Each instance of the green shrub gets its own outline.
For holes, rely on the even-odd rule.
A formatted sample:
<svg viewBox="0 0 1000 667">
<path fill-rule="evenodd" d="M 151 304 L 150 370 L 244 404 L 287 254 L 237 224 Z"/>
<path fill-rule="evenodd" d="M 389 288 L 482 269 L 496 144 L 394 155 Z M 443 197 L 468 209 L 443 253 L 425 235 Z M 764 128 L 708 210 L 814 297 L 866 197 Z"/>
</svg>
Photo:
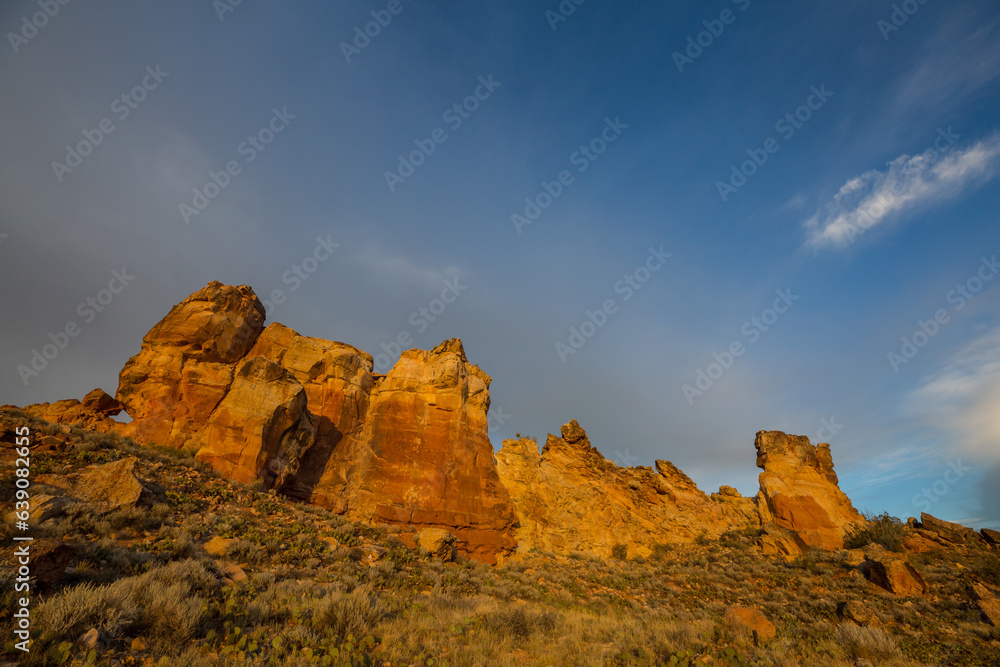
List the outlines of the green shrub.
<svg viewBox="0 0 1000 667">
<path fill-rule="evenodd" d="M 1000 586 L 1000 557 L 992 554 L 986 554 L 977 561 L 975 570 L 978 576 L 984 581 L 996 586 Z"/>
<path fill-rule="evenodd" d="M 877 544 L 891 551 L 899 552 L 903 550 L 902 543 L 905 536 L 905 527 L 899 519 L 890 515 L 886 511 L 877 516 L 873 513 L 865 512 L 864 517 L 866 521 L 849 528 L 845 540 L 845 547 L 849 549 L 860 548 L 872 543 Z"/>
<path fill-rule="evenodd" d="M 627 560 L 627 545 L 620 543 L 613 545 L 611 553 L 613 558 L 620 560 Z"/>
</svg>

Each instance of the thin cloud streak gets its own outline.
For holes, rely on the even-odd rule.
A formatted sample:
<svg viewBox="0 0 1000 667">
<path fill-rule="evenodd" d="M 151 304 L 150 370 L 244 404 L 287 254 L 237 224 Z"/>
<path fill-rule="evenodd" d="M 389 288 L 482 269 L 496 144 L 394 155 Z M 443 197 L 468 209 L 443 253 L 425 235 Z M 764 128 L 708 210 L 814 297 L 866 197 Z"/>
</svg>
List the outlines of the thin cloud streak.
<svg viewBox="0 0 1000 667">
<path fill-rule="evenodd" d="M 935 149 L 913 156 L 904 154 L 889 163 L 886 171 L 871 170 L 845 183 L 827 206 L 804 223 L 809 236 L 806 245 L 817 250 L 830 247 L 841 249 L 848 247 L 862 234 L 871 229 L 897 219 L 918 208 L 932 205 L 959 195 L 968 187 L 979 185 L 993 178 L 1000 151 L 1000 135 L 995 135 L 964 150 L 945 152 L 943 158 Z M 951 133 L 941 130 L 939 139 L 949 139 Z M 937 151 L 949 151 L 948 146 Z"/>
</svg>

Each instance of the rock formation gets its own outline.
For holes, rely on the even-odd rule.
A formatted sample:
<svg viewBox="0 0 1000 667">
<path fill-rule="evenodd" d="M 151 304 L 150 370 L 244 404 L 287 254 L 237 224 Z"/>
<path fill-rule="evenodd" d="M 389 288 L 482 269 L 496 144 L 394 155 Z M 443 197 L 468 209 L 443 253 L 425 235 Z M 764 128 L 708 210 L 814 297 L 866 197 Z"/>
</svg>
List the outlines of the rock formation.
<svg viewBox="0 0 1000 667">
<path fill-rule="evenodd" d="M 261 478 L 265 485 L 356 519 L 419 528 L 439 528 L 454 535 L 459 552 L 489 563 L 514 550 L 515 518 L 508 494 L 497 476 L 487 429 L 490 377 L 467 359 L 461 342 L 453 339 L 430 351 L 407 350 L 385 377 L 374 373 L 372 356 L 347 344 L 306 337 L 277 323 L 264 328 L 264 308 L 250 288 L 211 283 L 176 306 L 144 338 L 142 348 L 121 370 L 118 400 L 134 420 L 122 430 L 141 441 L 188 449 L 228 477 L 245 483 Z"/>
<path fill-rule="evenodd" d="M 607 460 L 591 444 L 584 431 L 574 419 L 561 428 L 561 438 L 550 434 L 540 453 L 535 439 L 505 440 L 496 458 L 500 478 L 513 499 L 521 525 L 517 535 L 519 552 L 535 548 L 561 552 L 574 551 L 589 552 L 608 557 L 616 544 L 625 544 L 629 556 L 648 556 L 656 543 L 689 543 L 701 535 L 716 537 L 729 530 L 759 525 L 755 500 L 729 494 L 706 495 L 683 473 L 667 461 L 657 461 L 655 470 L 648 467 L 622 468 Z"/>
<path fill-rule="evenodd" d="M 842 548 L 847 526 L 864 520 L 839 487 L 828 444 L 811 445 L 807 437 L 789 435 L 776 431 L 761 431 L 756 434 L 757 466 L 765 470 L 760 475 L 759 506 L 763 523 L 773 521 L 779 526 L 793 531 L 806 545 L 832 549 Z"/>
<path fill-rule="evenodd" d="M 763 431 L 757 434 L 757 464 L 763 469 L 757 498 L 745 498 L 728 485 L 710 495 L 700 490 L 689 477 L 667 461 L 655 461 L 655 467 L 619 467 L 602 456 L 575 420 L 563 425 L 560 436 L 549 435 L 541 453 L 534 439 L 506 440 L 496 458 L 487 433 L 490 376 L 467 359 L 462 343 L 454 338 L 429 351 L 408 350 L 385 375 L 373 372 L 373 356 L 347 344 L 303 336 L 279 323 L 264 327 L 265 310 L 251 288 L 213 282 L 176 305 L 143 339 L 140 350 L 121 370 L 116 399 L 96 389 L 81 400 L 25 407 L 29 414 L 102 432 L 116 431 L 145 444 L 187 449 L 227 477 L 245 483 L 254 482 L 353 519 L 404 527 L 400 538 L 414 546 L 432 544 L 492 564 L 517 550 L 585 551 L 609 557 L 614 547 L 624 545 L 629 556 L 648 556 L 657 543 L 684 543 L 744 528 L 764 529 L 758 541 L 765 552 L 792 558 L 810 546 L 841 547 L 846 526 L 861 519 L 837 485 L 828 445 L 811 446 L 807 438 Z M 133 421 L 126 424 L 109 419 L 124 408 Z"/>
</svg>

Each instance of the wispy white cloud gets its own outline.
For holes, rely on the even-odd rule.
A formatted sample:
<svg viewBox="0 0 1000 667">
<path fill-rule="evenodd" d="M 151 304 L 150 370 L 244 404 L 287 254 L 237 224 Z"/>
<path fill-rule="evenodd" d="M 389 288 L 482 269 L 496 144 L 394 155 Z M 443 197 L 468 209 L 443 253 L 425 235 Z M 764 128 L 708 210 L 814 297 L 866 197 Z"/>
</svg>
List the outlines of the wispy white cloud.
<svg viewBox="0 0 1000 667">
<path fill-rule="evenodd" d="M 954 433 L 958 448 L 965 453 L 992 461 L 1000 461 L 1000 327 L 997 328 L 974 341 L 955 355 L 941 372 L 928 378 L 911 396 L 912 408 L 917 412 Z"/>
<path fill-rule="evenodd" d="M 919 207 L 931 205 L 957 196 L 968 187 L 986 182 L 994 176 L 1000 152 L 1000 134 L 982 140 L 963 150 L 952 148 L 956 137 L 949 131 L 941 130 L 934 144 L 925 151 L 914 156 L 904 154 L 889 163 L 886 171 L 871 170 L 845 183 L 827 206 L 804 223 L 808 236 L 806 245 L 817 249 L 829 247 L 842 248 L 850 245 L 866 231 L 894 220 Z"/>
<path fill-rule="evenodd" d="M 922 47 L 923 57 L 899 82 L 894 102 L 895 111 L 901 113 L 918 111 L 922 113 L 952 108 L 982 94 L 987 94 L 1000 77 L 1000 19 L 985 19 L 976 12 L 958 12 L 940 28 Z"/>
</svg>

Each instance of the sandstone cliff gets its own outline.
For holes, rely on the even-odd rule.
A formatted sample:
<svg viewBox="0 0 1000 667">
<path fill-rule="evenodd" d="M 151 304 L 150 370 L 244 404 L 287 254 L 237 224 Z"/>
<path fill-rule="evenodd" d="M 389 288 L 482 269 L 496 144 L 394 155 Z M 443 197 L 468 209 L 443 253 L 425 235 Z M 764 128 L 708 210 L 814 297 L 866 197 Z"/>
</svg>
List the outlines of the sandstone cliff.
<svg viewBox="0 0 1000 667">
<path fill-rule="evenodd" d="M 488 563 L 513 551 L 515 519 L 507 491 L 498 481 L 487 431 L 490 377 L 467 359 L 460 340 L 449 340 L 431 351 L 407 350 L 385 377 L 374 373 L 372 356 L 347 344 L 306 337 L 277 323 L 264 328 L 264 309 L 250 288 L 211 283 L 173 308 L 145 337 L 140 351 L 121 372 L 118 399 L 134 420 L 121 430 L 143 442 L 188 448 L 227 477 L 246 483 L 258 479 L 290 496 L 321 505 L 355 519 L 420 528 L 444 529 L 454 535 L 460 552 Z"/>
<path fill-rule="evenodd" d="M 563 425 L 560 436 L 549 435 L 541 452 L 534 439 L 506 440 L 496 458 L 487 430 L 491 377 L 467 359 L 462 343 L 454 338 L 429 351 L 407 350 L 385 376 L 373 372 L 373 356 L 347 344 L 303 336 L 279 323 L 264 327 L 265 310 L 251 288 L 213 282 L 179 303 L 144 337 L 140 351 L 122 368 L 116 399 L 96 389 L 83 399 L 25 407 L 28 412 L 51 421 L 76 423 L 95 431 L 118 431 L 146 444 L 188 449 L 228 478 L 247 483 L 258 481 L 284 495 L 326 507 L 349 518 L 404 527 L 403 539 L 413 544 L 433 542 L 490 564 L 535 547 L 558 552 L 585 551 L 608 557 L 615 545 L 625 545 L 629 555 L 649 555 L 656 543 L 684 543 L 742 528 L 764 529 L 758 543 L 768 553 L 793 557 L 809 546 L 840 548 L 847 525 L 862 520 L 838 486 L 828 445 L 811 446 L 807 438 L 762 430 L 756 440 L 761 492 L 747 499 L 728 486 L 709 496 L 668 461 L 655 461 L 655 467 L 619 467 L 602 456 L 575 420 Z M 128 425 L 109 419 L 124 408 L 133 419 Z"/>
<path fill-rule="evenodd" d="M 624 544 L 629 555 L 649 556 L 655 543 L 690 543 L 702 534 L 713 539 L 729 530 L 756 526 L 760 524 L 754 499 L 743 498 L 733 491 L 710 496 L 701 491 L 690 479 L 669 462 L 657 461 L 655 470 L 648 467 L 620 467 L 607 460 L 591 444 L 584 431 L 574 419 L 561 428 L 561 438 L 550 434 L 540 453 L 535 439 L 506 440 L 496 458 L 501 480 L 511 493 L 521 525 L 517 535 L 519 552 L 535 547 L 556 552 L 577 551 L 608 557 L 616 544 Z"/>
<path fill-rule="evenodd" d="M 829 549 L 842 548 L 847 526 L 864 520 L 839 487 L 828 444 L 811 445 L 807 437 L 790 435 L 776 431 L 761 431 L 756 434 L 757 466 L 765 470 L 760 475 L 759 505 L 762 521 L 766 524 L 772 520 L 779 526 L 792 531 L 807 545 Z"/>
</svg>

